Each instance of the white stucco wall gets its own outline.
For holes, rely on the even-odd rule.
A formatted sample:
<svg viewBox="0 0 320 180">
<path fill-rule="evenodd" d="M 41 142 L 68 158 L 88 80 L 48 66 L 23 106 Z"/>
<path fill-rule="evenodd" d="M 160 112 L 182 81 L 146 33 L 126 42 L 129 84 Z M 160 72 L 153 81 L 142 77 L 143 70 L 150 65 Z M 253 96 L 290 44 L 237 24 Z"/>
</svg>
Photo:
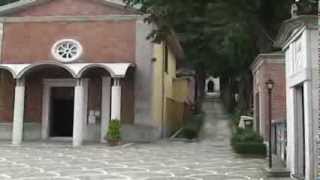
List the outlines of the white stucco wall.
<svg viewBox="0 0 320 180">
<path fill-rule="evenodd" d="M 306 180 L 314 180 L 316 175 L 317 165 L 315 158 L 317 156 L 316 152 L 315 143 L 316 138 L 315 134 L 318 120 L 318 99 L 319 77 L 319 67 L 317 47 L 318 47 L 318 33 L 316 28 L 307 28 L 309 29 L 304 29 L 299 33 L 295 35 L 286 47 L 285 51 L 286 57 L 287 100 L 287 111 L 288 145 L 288 153 L 287 164 L 292 174 L 297 174 L 296 170 L 298 166 L 296 162 L 298 149 L 296 144 L 301 136 L 297 130 L 300 127 L 296 124 L 297 118 L 297 109 L 295 109 L 295 105 L 299 100 L 296 95 L 296 86 L 303 86 L 304 90 L 304 108 L 305 130 L 305 143 L 306 175 Z"/>
</svg>

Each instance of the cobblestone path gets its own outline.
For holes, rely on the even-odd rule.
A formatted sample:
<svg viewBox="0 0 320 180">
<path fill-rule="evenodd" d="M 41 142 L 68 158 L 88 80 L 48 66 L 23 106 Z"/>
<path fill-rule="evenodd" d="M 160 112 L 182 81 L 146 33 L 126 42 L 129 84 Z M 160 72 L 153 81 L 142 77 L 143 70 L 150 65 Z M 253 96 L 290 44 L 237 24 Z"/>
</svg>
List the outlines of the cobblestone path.
<svg viewBox="0 0 320 180">
<path fill-rule="evenodd" d="M 203 137 L 202 141 L 193 143 L 173 142 L 165 141 L 149 144 L 129 144 L 118 147 L 108 147 L 104 145 L 86 145 L 80 148 L 72 148 L 70 143 L 25 143 L 20 147 L 13 147 L 7 142 L 0 143 L 0 180 L 18 179 L 21 180 L 127 180 L 265 180 L 262 169 L 266 164 L 265 159 L 245 159 L 240 157 L 233 153 L 230 147 L 229 142 L 230 133 L 228 123 L 228 117 L 223 113 L 221 105 L 216 102 L 208 102 L 203 105 L 207 113 L 207 122 L 204 128 Z"/>
</svg>

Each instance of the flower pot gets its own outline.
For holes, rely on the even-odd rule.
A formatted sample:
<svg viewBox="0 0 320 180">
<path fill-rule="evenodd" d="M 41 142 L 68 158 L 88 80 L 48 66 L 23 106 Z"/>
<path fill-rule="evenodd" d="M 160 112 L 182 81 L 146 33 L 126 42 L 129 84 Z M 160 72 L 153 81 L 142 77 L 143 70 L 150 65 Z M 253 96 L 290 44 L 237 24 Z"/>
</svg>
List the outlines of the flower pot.
<svg viewBox="0 0 320 180">
<path fill-rule="evenodd" d="M 107 141 L 109 146 L 116 146 L 120 144 L 120 140 L 116 140 L 108 139 Z"/>
</svg>

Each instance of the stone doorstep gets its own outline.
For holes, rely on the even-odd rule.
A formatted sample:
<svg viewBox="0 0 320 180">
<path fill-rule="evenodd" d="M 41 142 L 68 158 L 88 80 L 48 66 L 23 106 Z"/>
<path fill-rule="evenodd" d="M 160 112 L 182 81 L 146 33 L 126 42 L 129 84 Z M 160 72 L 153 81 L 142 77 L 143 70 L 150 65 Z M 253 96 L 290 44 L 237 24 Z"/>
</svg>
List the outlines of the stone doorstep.
<svg viewBox="0 0 320 180">
<path fill-rule="evenodd" d="M 302 175 L 297 174 L 293 174 L 292 177 L 297 180 L 305 180 L 305 177 Z"/>
<path fill-rule="evenodd" d="M 264 169 L 266 173 L 267 177 L 290 177 L 290 171 L 286 168 L 271 168 L 271 169 L 267 167 L 267 168 Z"/>
<path fill-rule="evenodd" d="M 201 142 L 200 141 L 198 138 L 193 139 L 179 138 L 170 138 L 170 141 L 177 142 L 193 143 Z"/>
</svg>

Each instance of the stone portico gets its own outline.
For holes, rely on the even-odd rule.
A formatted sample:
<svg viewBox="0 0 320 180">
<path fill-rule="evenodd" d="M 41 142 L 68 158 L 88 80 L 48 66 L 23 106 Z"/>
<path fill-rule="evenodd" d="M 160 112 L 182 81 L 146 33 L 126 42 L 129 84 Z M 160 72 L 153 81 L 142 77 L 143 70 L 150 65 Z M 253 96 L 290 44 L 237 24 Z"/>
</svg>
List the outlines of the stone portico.
<svg viewBox="0 0 320 180">
<path fill-rule="evenodd" d="M 73 125 L 72 137 L 73 145 L 77 146 L 81 145 L 84 139 L 89 138 L 86 133 L 90 125 L 88 123 L 88 102 L 89 78 L 85 77 L 85 73 L 95 68 L 100 68 L 100 70 L 105 70 L 105 73 L 101 75 L 101 82 L 99 88 L 101 88 L 101 111 L 100 134 L 100 141 L 103 142 L 109 120 L 112 119 L 121 119 L 121 81 L 125 77 L 128 70 L 134 66 L 128 63 L 92 64 L 75 64 L 49 63 L 47 64 L 24 64 L 14 65 L 4 64 L 0 65 L 0 69 L 10 72 L 15 81 L 14 94 L 13 126 L 12 129 L 12 142 L 15 146 L 21 144 L 23 137 L 23 127 L 25 115 L 25 106 L 22 105 L 26 103 L 26 83 L 31 82 L 30 78 L 27 76 L 35 70 L 41 70 L 41 68 L 48 70 L 60 67 L 59 68 L 69 74 L 69 78 L 59 78 L 51 79 L 43 77 L 41 82 L 37 82 L 40 84 L 42 91 L 42 102 L 41 107 L 42 111 L 41 118 L 41 139 L 46 140 L 50 137 L 50 112 L 52 109 L 51 94 L 52 88 L 61 87 L 68 87 L 73 88 L 74 94 Z M 36 94 L 36 96 L 41 96 L 41 94 Z M 30 84 L 31 90 L 33 88 Z"/>
</svg>

